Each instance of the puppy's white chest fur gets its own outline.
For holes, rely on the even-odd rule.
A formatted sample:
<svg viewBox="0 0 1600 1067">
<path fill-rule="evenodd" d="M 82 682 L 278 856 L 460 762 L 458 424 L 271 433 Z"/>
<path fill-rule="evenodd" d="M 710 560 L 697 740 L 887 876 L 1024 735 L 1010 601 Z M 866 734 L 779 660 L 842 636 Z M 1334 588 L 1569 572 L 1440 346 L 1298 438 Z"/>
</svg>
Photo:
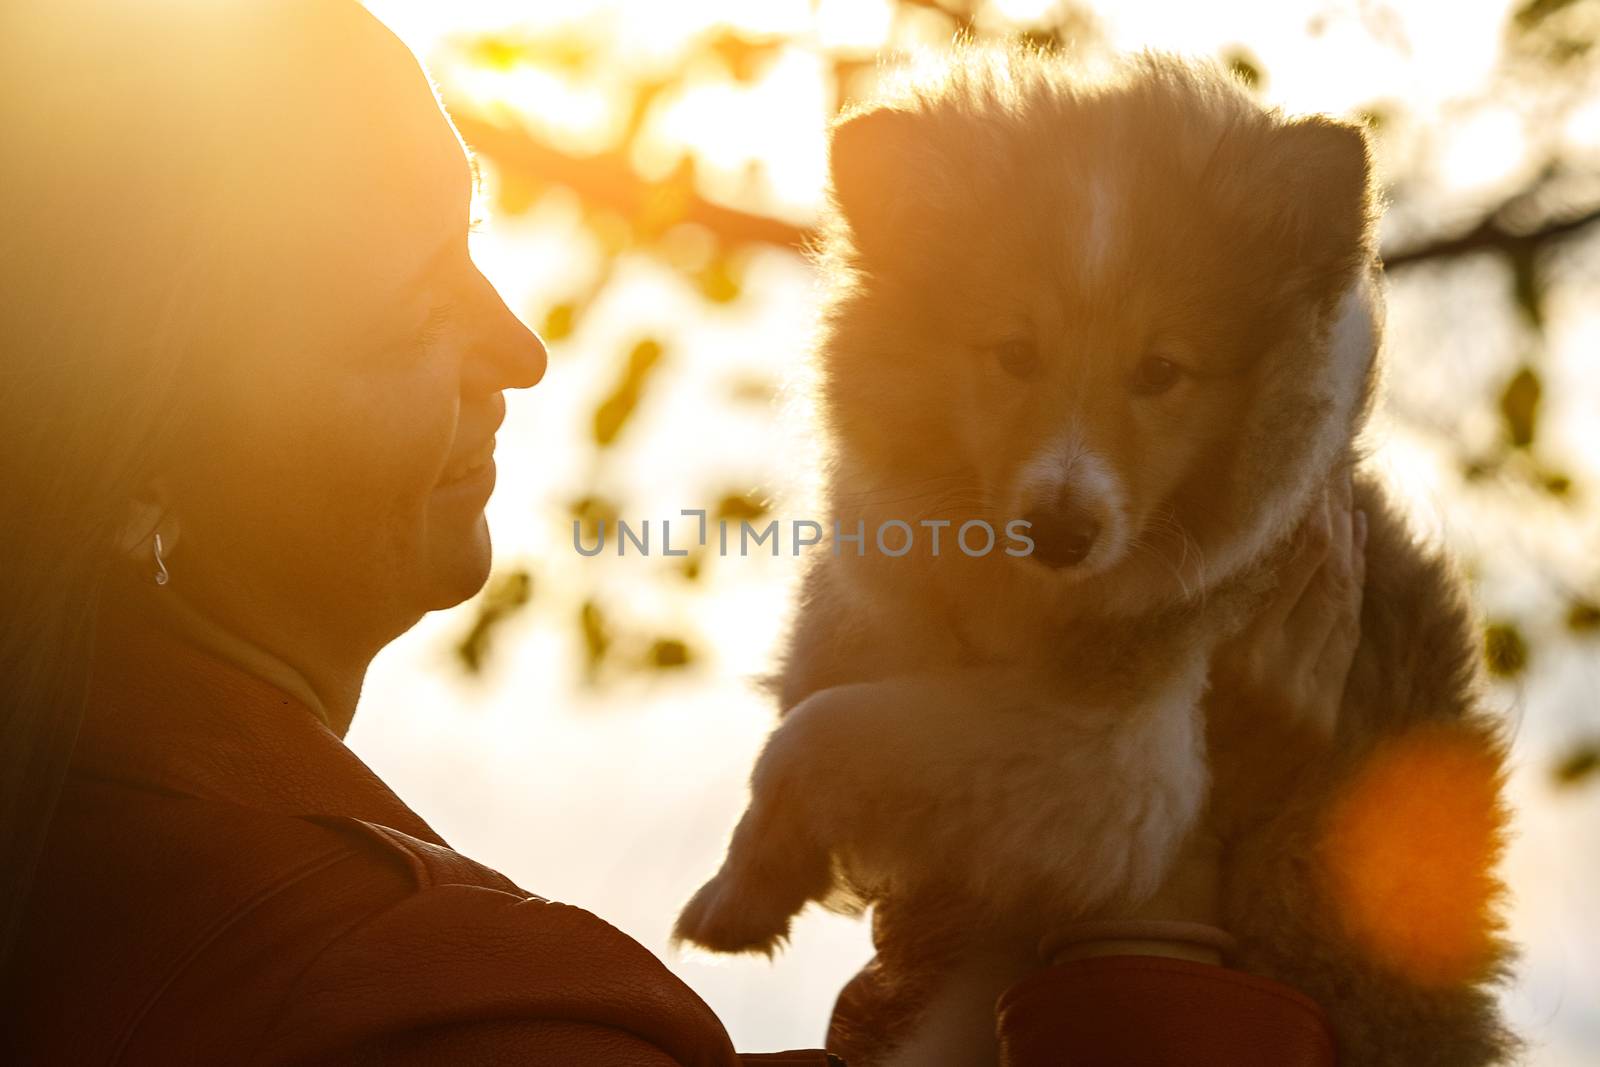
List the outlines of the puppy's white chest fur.
<svg viewBox="0 0 1600 1067">
<path fill-rule="evenodd" d="M 1077 693 L 1056 673 L 1006 665 L 952 666 L 829 686 L 799 701 L 771 735 L 751 778 L 752 801 L 736 830 L 722 869 L 689 903 L 679 921 L 678 936 L 719 950 L 771 950 L 786 935 L 790 918 L 808 899 L 835 902 L 953 891 L 981 921 L 1043 934 L 1056 925 L 1106 909 L 1136 906 L 1157 890 L 1200 812 L 1207 786 L 1199 703 L 1205 682 L 1206 653 L 1200 649 L 1166 660 L 1160 675 Z"/>
<path fill-rule="evenodd" d="M 863 790 L 827 819 L 843 870 L 867 896 L 932 882 L 958 886 L 998 917 L 1028 916 L 1060 922 L 1110 906 L 1133 907 L 1157 889 L 1202 806 L 1208 782 L 1199 705 L 1205 680 L 1205 657 L 1197 652 L 1139 699 L 1116 696 L 1088 702 L 1076 693 L 1053 691 L 1050 679 L 1003 667 L 952 671 L 864 686 L 852 699 L 811 699 L 797 708 L 774 736 L 773 748 L 817 745 L 821 738 L 853 733 L 855 746 L 824 742 L 837 780 L 854 784 L 837 797 Z M 805 757 L 774 754 L 774 759 L 802 761 Z"/>
</svg>

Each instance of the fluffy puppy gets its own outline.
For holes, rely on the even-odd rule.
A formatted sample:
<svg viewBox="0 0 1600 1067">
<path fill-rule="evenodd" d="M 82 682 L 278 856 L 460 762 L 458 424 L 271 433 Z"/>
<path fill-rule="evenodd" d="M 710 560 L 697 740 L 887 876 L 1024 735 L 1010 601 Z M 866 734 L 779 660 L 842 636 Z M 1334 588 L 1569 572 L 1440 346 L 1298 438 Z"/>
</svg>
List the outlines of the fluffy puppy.
<svg viewBox="0 0 1600 1067">
<path fill-rule="evenodd" d="M 827 500 L 837 529 L 866 534 L 813 559 L 776 689 L 783 715 L 752 773 L 752 796 L 720 871 L 684 908 L 676 936 L 719 951 L 772 951 L 808 900 L 843 909 L 873 902 L 881 962 L 870 995 L 841 1006 L 833 1037 L 855 1063 L 977 1063 L 993 1057 L 992 997 L 1030 966 L 1032 945 L 1056 923 L 1135 907 L 1157 888 L 1203 812 L 1213 766 L 1229 770 L 1217 802 L 1233 831 L 1226 922 L 1243 944 L 1241 966 L 1296 984 L 1330 1013 L 1344 1063 L 1479 1064 L 1505 1046 L 1484 985 L 1503 957 L 1492 917 L 1501 747 L 1478 706 L 1475 632 L 1458 583 L 1436 553 L 1417 545 L 1372 478 L 1358 476 L 1357 504 L 1369 513 L 1368 579 L 1361 646 L 1342 709 L 1335 755 L 1268 811 L 1250 809 L 1248 737 L 1206 737 L 1207 678 L 1210 653 L 1271 591 L 1297 528 L 1326 483 L 1359 464 L 1353 442 L 1375 396 L 1381 311 L 1368 154 L 1358 127 L 1267 111 L 1224 74 L 1165 57 L 1138 56 L 1095 78 L 1033 52 L 967 50 L 835 127 L 830 158 L 835 214 L 821 263 L 833 283 L 820 350 L 821 407 L 833 447 Z M 1024 519 L 1032 553 L 972 552 L 954 534 L 975 519 L 998 531 Z M 873 534 L 898 521 L 914 533 L 904 554 L 883 552 Z"/>
</svg>

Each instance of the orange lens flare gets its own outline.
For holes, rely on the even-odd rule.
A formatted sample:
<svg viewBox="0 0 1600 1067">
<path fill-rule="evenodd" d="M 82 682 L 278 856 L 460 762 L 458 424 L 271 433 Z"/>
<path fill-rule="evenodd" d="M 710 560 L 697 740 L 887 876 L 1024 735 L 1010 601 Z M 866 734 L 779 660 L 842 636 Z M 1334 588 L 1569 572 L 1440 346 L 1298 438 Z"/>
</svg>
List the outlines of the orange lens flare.
<svg viewBox="0 0 1600 1067">
<path fill-rule="evenodd" d="M 1464 725 L 1421 726 L 1375 750 L 1334 804 L 1321 847 L 1331 880 L 1330 895 L 1347 930 L 1378 960 L 1421 984 L 1446 985 L 1480 979 L 1495 962 L 1499 884 L 1493 870 L 1502 847 L 1505 813 L 1498 796 L 1503 775 L 1498 745 Z"/>
</svg>

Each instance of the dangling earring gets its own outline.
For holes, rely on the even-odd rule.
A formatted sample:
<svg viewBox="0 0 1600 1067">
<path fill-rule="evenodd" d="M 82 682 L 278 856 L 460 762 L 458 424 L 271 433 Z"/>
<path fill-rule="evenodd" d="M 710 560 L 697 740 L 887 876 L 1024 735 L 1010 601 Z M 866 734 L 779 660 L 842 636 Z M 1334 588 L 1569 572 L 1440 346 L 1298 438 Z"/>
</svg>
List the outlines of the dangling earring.
<svg viewBox="0 0 1600 1067">
<path fill-rule="evenodd" d="M 163 549 L 161 536 L 158 531 L 154 537 L 154 555 L 159 571 L 154 575 L 155 584 L 164 586 L 169 583 L 170 576 L 163 558 Z"/>
</svg>

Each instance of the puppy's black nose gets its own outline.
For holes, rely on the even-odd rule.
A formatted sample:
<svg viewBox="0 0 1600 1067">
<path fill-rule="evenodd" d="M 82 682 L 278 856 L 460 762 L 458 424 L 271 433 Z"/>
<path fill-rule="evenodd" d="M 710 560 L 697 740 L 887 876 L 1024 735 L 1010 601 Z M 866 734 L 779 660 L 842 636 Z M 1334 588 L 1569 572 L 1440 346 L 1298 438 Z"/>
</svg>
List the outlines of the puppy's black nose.
<svg viewBox="0 0 1600 1067">
<path fill-rule="evenodd" d="M 1078 564 L 1088 555 L 1100 530 L 1100 524 L 1086 509 L 1068 500 L 1062 500 L 1050 506 L 1033 510 L 1023 516 L 1031 525 L 1027 535 L 1035 542 L 1032 558 L 1050 567 L 1061 568 Z"/>
</svg>

